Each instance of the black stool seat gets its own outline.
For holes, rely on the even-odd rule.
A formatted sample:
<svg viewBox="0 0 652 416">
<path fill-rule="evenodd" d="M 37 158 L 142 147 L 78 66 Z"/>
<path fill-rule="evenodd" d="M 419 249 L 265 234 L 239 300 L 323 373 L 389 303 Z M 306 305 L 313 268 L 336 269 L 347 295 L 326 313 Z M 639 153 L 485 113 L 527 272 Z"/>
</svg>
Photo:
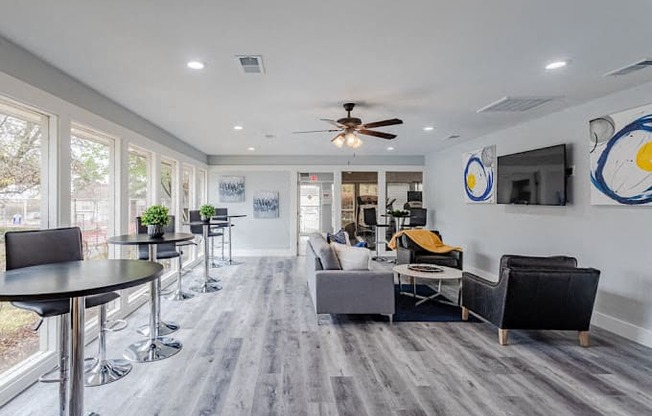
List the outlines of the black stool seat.
<svg viewBox="0 0 652 416">
<path fill-rule="evenodd" d="M 62 299 L 58 300 L 30 301 L 25 302 L 19 301 L 10 302 L 16 307 L 33 312 L 43 318 L 56 316 L 69 313 L 70 303 L 68 299 Z M 85 299 L 85 308 L 89 308 L 97 306 L 113 301 L 120 296 L 114 292 L 108 292 L 110 293 L 88 296 Z"/>
</svg>

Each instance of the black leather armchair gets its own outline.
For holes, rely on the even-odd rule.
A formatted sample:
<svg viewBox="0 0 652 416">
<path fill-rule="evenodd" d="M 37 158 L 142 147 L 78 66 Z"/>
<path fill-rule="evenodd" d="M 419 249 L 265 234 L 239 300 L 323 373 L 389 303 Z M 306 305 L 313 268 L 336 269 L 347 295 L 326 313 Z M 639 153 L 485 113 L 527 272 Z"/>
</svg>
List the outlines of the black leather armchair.
<svg viewBox="0 0 652 416">
<path fill-rule="evenodd" d="M 508 329 L 518 329 L 579 330 L 579 344 L 585 347 L 589 345 L 589 327 L 598 285 L 600 271 L 592 268 L 577 268 L 577 260 L 572 257 L 561 256 L 545 257 L 535 257 L 511 255 L 503 255 L 500 262 L 499 281 L 492 282 L 468 272 L 463 272 L 462 285 L 462 319 L 466 320 L 470 311 L 499 327 L 499 344 L 507 345 Z"/>
<path fill-rule="evenodd" d="M 422 248 L 411 240 L 407 235 L 403 234 L 397 240 L 397 264 L 413 264 L 417 263 L 432 264 L 456 268 L 462 270 L 463 266 L 463 252 L 455 250 L 449 253 L 441 254 L 432 253 Z M 442 241 L 441 234 L 436 230 L 432 230 Z"/>
</svg>

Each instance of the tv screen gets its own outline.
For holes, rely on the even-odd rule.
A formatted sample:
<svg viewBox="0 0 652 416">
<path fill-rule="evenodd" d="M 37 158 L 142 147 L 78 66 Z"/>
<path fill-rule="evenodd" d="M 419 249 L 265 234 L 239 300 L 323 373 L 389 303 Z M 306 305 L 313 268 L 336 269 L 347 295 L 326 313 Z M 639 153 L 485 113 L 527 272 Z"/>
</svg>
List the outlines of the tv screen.
<svg viewBox="0 0 652 416">
<path fill-rule="evenodd" d="M 408 202 L 415 201 L 422 201 L 422 191 L 407 191 L 407 198 Z"/>
<path fill-rule="evenodd" d="M 497 168 L 497 204 L 548 205 L 566 205 L 566 148 L 564 144 L 498 157 Z"/>
</svg>

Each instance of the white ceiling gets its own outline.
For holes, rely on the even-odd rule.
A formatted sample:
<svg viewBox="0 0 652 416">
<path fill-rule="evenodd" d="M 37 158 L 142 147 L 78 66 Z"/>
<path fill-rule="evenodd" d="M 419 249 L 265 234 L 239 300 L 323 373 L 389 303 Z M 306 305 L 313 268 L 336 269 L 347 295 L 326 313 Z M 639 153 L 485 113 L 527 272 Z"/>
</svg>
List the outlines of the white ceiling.
<svg viewBox="0 0 652 416">
<path fill-rule="evenodd" d="M 346 115 L 340 105 L 348 100 L 361 103 L 352 114 L 368 121 L 398 117 L 406 124 L 378 129 L 399 135 L 392 143 L 396 154 L 424 154 L 452 143 L 443 139 L 455 133 L 467 140 L 514 124 L 652 80 L 652 67 L 621 78 L 602 78 L 602 74 L 652 55 L 652 25 L 648 24 L 652 9 L 650 0 L 558 0 L 536 1 L 510 0 L 393 0 L 280 0 L 276 1 L 250 0 L 226 1 L 113 0 L 3 0 L 0 9 L 0 34 L 4 36 L 86 84 L 208 154 L 250 154 L 246 148 L 254 146 L 257 154 L 346 154 L 352 151 L 334 147 L 328 142 L 333 133 L 293 135 L 291 131 L 329 128 L 319 118 L 339 118 Z M 476 114 L 476 110 L 506 95 L 551 95 L 565 98 L 524 113 L 492 113 Z M 237 54 L 263 54 L 266 72 L 264 76 L 243 74 L 235 58 Z M 366 137 L 357 154 L 387 154 L 385 140 Z M 561 58 L 573 59 L 567 68 L 554 72 L 544 70 L 545 63 Z M 184 64 L 193 58 L 207 63 L 202 72 L 189 70 Z M 428 124 L 436 127 L 431 133 L 422 131 Z M 246 127 L 241 131 L 232 130 L 237 123 Z"/>
</svg>

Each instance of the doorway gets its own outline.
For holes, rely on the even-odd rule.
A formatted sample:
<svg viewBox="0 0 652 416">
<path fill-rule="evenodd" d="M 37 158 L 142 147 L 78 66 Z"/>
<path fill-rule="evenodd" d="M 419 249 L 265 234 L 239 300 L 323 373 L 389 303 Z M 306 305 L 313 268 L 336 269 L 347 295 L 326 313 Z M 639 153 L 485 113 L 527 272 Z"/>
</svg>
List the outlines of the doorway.
<svg viewBox="0 0 652 416">
<path fill-rule="evenodd" d="M 333 197 L 334 175 L 332 172 L 323 172 L 319 173 L 311 172 L 300 172 L 298 175 L 298 226 L 298 254 L 304 256 L 308 235 L 315 232 L 326 233 L 333 233 Z"/>
</svg>

